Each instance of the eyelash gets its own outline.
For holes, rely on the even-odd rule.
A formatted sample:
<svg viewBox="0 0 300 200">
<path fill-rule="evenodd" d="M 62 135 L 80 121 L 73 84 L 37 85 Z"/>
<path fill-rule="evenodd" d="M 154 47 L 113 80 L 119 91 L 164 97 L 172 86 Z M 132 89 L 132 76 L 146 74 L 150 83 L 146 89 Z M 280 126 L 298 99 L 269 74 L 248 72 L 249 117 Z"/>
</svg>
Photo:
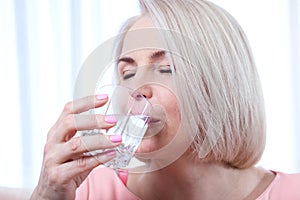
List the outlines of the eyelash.
<svg viewBox="0 0 300 200">
<path fill-rule="evenodd" d="M 135 72 L 131 72 L 133 73 L 126 74 L 123 76 L 123 80 L 125 80 L 130 79 L 130 78 L 135 76 Z M 170 69 L 159 69 L 158 71 L 163 74 L 169 73 L 172 74 L 172 70 Z M 166 66 L 171 67 L 169 65 Z"/>
<path fill-rule="evenodd" d="M 172 73 L 172 70 L 170 69 L 162 69 L 158 71 L 161 73 Z"/>
<path fill-rule="evenodd" d="M 123 80 L 126 80 L 134 76 L 136 74 L 134 73 L 129 73 L 131 74 L 127 74 L 123 76 Z"/>
</svg>

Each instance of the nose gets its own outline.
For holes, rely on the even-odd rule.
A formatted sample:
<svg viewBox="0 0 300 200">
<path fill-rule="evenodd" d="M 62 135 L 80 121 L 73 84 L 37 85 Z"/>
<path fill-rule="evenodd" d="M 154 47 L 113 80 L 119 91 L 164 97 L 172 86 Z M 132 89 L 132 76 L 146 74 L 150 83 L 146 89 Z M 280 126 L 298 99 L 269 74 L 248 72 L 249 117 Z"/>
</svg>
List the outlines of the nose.
<svg viewBox="0 0 300 200">
<path fill-rule="evenodd" d="M 134 94 L 135 98 L 139 98 L 143 97 L 147 99 L 147 100 L 151 98 L 152 98 L 153 93 L 152 89 L 150 85 L 146 85 L 142 86 L 135 90 Z"/>
</svg>

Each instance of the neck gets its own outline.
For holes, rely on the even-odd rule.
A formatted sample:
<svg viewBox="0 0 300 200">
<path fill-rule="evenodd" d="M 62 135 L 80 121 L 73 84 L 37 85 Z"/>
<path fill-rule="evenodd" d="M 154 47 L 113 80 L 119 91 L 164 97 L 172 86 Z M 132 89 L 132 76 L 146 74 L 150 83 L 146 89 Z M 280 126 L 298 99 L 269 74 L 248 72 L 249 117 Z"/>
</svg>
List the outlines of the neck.
<svg viewBox="0 0 300 200">
<path fill-rule="evenodd" d="M 193 163 L 182 158 L 172 164 L 162 169 L 150 173 L 135 175 L 129 183 L 128 185 L 131 190 L 143 199 L 243 199 L 251 193 L 260 182 L 263 176 L 266 172 L 255 168 L 243 169 L 238 169 L 227 167 L 227 166 L 215 163 Z M 138 187 L 134 187 L 134 185 L 138 185 Z"/>
</svg>

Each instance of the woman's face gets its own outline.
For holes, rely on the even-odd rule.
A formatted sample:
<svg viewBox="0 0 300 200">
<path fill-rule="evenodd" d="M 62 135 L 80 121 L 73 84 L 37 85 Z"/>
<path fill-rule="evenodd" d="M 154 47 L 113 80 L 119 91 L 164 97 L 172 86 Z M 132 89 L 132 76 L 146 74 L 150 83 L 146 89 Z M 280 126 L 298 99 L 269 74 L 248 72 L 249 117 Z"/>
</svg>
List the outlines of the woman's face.
<svg viewBox="0 0 300 200">
<path fill-rule="evenodd" d="M 137 35 L 133 36 L 130 35 L 130 31 L 133 30 L 145 29 L 153 27 L 153 25 L 148 17 L 143 17 L 133 25 L 125 38 L 123 45 L 123 50 L 117 64 L 120 81 L 120 84 L 138 91 L 142 95 L 154 106 L 161 108 L 164 111 L 165 119 L 163 126 L 161 126 L 162 121 L 156 120 L 150 121 L 149 128 L 144 138 L 136 153 L 149 153 L 158 150 L 168 144 L 176 134 L 180 123 L 180 113 L 173 87 L 172 72 L 169 61 L 167 57 L 167 52 L 162 49 L 164 48 L 150 48 L 142 43 L 136 48 L 130 48 L 134 42 L 146 40 L 151 41 L 157 45 L 160 41 L 156 35 L 149 32 L 146 37 L 144 34 L 139 34 L 137 40 Z M 146 135 L 158 126 L 162 127 L 157 133 Z"/>
</svg>

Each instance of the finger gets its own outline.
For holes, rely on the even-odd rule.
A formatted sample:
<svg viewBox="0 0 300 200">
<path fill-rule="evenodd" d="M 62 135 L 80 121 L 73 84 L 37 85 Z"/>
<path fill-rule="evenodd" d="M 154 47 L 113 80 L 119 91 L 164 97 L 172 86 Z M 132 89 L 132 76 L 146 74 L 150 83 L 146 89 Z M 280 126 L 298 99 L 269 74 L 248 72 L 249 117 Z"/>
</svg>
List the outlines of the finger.
<svg viewBox="0 0 300 200">
<path fill-rule="evenodd" d="M 74 101 L 68 102 L 65 106 L 61 115 L 58 121 L 66 116 L 66 115 L 71 114 L 76 114 L 84 112 L 89 110 L 93 108 L 101 107 L 102 106 L 106 103 L 108 99 L 108 95 L 106 94 L 100 94 L 98 95 L 93 95 L 78 99 Z"/>
<path fill-rule="evenodd" d="M 109 151 L 109 152 L 99 155 L 91 157 L 81 157 L 80 159 L 74 160 L 71 161 L 58 166 L 53 170 L 50 173 L 49 177 L 52 177 L 52 182 L 58 183 L 59 184 L 63 184 L 67 183 L 72 179 L 74 179 L 74 177 L 80 177 L 81 175 L 81 179 L 79 184 L 78 182 L 78 185 L 83 181 L 85 177 L 82 177 L 84 175 L 86 176 L 90 171 L 101 164 L 107 162 L 112 159 L 115 155 L 115 151 Z"/>
<path fill-rule="evenodd" d="M 80 157 L 82 157 L 84 153 L 85 153 L 97 150 L 101 150 L 110 149 L 115 147 L 121 144 L 122 138 L 122 136 L 118 135 L 106 136 L 98 134 L 96 135 L 91 135 L 76 137 L 72 138 L 72 139 L 65 143 L 63 143 L 58 146 L 57 145 L 56 154 L 58 155 L 52 155 L 57 158 L 57 163 L 63 163 L 70 160 Z"/>
<path fill-rule="evenodd" d="M 47 136 L 47 140 L 49 140 L 56 131 L 57 127 L 61 122 L 65 120 L 65 117 L 71 114 L 74 114 L 84 112 L 89 110 L 90 109 L 100 107 L 107 103 L 108 97 L 106 94 L 101 94 L 99 95 L 95 95 L 89 96 L 73 101 L 66 103 L 62 113 L 61 114 L 56 122 L 52 127 L 48 133 Z"/>
<path fill-rule="evenodd" d="M 112 127 L 116 124 L 116 119 L 110 116 L 106 117 L 102 115 L 80 115 L 70 114 L 63 119 L 60 124 L 57 125 L 52 137 L 53 140 L 57 142 L 65 142 L 67 141 L 75 135 L 76 131 L 88 130 L 99 129 L 108 129 Z"/>
</svg>

